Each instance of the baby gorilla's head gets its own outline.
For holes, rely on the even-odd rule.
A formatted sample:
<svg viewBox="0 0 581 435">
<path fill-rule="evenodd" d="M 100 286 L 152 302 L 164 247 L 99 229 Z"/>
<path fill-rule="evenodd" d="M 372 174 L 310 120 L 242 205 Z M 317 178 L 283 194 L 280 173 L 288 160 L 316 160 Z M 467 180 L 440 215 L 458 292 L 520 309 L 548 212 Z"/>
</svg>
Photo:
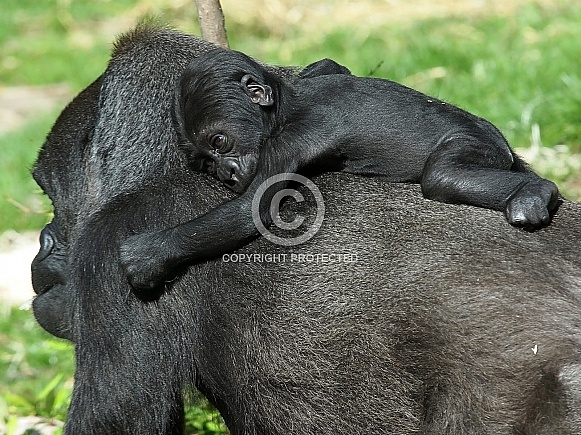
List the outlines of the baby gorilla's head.
<svg viewBox="0 0 581 435">
<path fill-rule="evenodd" d="M 258 63 L 242 53 L 223 49 L 217 49 L 206 53 L 193 60 L 184 71 L 177 88 L 174 109 L 174 119 L 178 132 L 184 140 L 183 145 L 195 168 L 205 170 L 218 178 L 234 191 L 240 193 L 248 187 L 255 175 L 261 146 L 266 137 L 270 134 L 271 126 L 269 121 L 274 100 L 272 87 L 268 84 L 273 78 Z"/>
</svg>

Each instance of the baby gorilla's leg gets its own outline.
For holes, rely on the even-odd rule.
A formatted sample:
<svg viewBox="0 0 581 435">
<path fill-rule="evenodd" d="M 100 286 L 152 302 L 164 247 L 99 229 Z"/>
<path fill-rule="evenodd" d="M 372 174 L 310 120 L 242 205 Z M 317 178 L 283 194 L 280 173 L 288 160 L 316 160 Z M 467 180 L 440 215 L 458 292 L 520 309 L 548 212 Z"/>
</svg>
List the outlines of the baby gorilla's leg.
<svg viewBox="0 0 581 435">
<path fill-rule="evenodd" d="M 556 206 L 559 196 L 557 186 L 550 181 L 541 178 L 529 170 L 519 171 L 513 170 L 514 159 L 508 147 L 497 143 L 488 144 L 478 138 L 467 135 L 455 135 L 441 142 L 428 159 L 424 168 L 421 181 L 422 192 L 426 198 L 448 203 L 462 203 L 502 211 L 510 224 L 531 229 L 547 224 L 550 220 L 550 214 Z"/>
</svg>

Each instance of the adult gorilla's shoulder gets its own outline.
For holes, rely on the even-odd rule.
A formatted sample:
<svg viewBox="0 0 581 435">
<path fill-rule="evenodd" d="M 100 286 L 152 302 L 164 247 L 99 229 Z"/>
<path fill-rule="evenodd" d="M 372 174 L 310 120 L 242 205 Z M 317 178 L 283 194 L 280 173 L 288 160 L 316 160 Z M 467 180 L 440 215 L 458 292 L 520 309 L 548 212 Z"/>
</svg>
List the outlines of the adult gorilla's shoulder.
<svg viewBox="0 0 581 435">
<path fill-rule="evenodd" d="M 132 233 L 174 225 L 197 216 L 231 197 L 231 193 L 210 177 L 189 171 L 179 149 L 169 114 L 173 86 L 188 59 L 210 46 L 197 38 L 169 30 L 146 27 L 122 38 L 102 79 L 92 135 L 80 154 L 66 133 L 73 127 L 67 122 L 57 122 L 37 161 L 35 175 L 50 187 L 55 209 L 54 227 L 59 229 L 61 281 L 58 285 L 37 278 L 40 302 L 56 291 L 71 303 L 66 312 L 76 355 L 75 385 L 65 433 L 70 434 L 182 433 L 184 396 L 196 386 L 219 408 L 232 433 L 541 433 L 581 433 L 580 342 L 581 261 L 578 252 L 581 230 L 581 205 L 565 201 L 549 227 L 530 234 L 508 226 L 500 213 L 466 206 L 453 206 L 424 200 L 417 187 L 343 174 L 327 174 L 314 179 L 324 197 L 326 212 L 321 230 L 306 244 L 283 248 L 260 238 L 236 253 L 256 260 L 262 254 L 287 254 L 283 261 L 216 261 L 192 266 L 153 301 L 143 301 L 133 295 L 118 262 L 119 243 Z M 282 210 L 312 217 L 316 211 L 312 200 L 308 198 Z M 350 262 L 330 261 L 330 254 L 349 254 Z M 43 252 L 33 272 L 57 252 Z"/>
</svg>

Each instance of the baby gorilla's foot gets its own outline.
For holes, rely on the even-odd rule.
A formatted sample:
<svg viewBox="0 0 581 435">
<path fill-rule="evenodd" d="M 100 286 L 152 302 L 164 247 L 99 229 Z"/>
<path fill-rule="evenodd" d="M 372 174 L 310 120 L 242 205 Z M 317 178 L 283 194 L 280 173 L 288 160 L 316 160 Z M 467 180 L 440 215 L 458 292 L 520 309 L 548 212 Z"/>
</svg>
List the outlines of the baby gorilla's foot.
<svg viewBox="0 0 581 435">
<path fill-rule="evenodd" d="M 151 290 L 156 288 L 163 284 L 165 280 L 171 272 L 171 264 L 164 252 L 165 239 L 162 233 L 145 233 L 129 237 L 121 246 L 120 251 L 121 263 L 127 275 L 129 282 L 135 289 L 142 290 Z"/>
<path fill-rule="evenodd" d="M 553 182 L 543 179 L 529 181 L 524 185 L 511 197 L 506 206 L 505 215 L 508 222 L 512 225 L 529 229 L 533 229 L 549 223 L 551 216 L 551 211 L 556 207 L 559 197 L 559 192 L 557 187 Z"/>
</svg>

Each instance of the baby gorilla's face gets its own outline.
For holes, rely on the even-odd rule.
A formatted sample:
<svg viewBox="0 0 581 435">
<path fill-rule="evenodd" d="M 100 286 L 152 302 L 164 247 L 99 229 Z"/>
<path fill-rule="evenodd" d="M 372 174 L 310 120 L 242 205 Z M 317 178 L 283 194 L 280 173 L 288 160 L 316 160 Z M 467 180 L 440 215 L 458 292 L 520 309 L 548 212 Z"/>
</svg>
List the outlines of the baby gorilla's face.
<svg viewBox="0 0 581 435">
<path fill-rule="evenodd" d="M 258 162 L 258 157 L 261 138 L 252 133 L 248 135 L 238 129 L 211 128 L 194 135 L 198 140 L 194 143 L 195 151 L 192 155 L 196 160 L 203 162 L 202 169 L 220 180 L 228 187 L 236 193 L 243 193 L 252 181 L 256 173 Z"/>
<path fill-rule="evenodd" d="M 208 172 L 219 179 L 228 187 L 236 193 L 243 193 L 252 181 L 256 172 L 258 159 L 256 155 L 252 154 L 247 154 L 238 156 L 230 155 L 223 155 L 218 153 L 214 153 L 210 158 Z"/>
<path fill-rule="evenodd" d="M 204 170 L 219 179 L 228 187 L 238 193 L 245 191 L 251 183 L 257 170 L 261 145 L 271 130 L 271 122 L 270 117 L 274 103 L 273 91 L 262 76 L 261 67 L 244 56 L 232 65 L 227 61 L 233 56 L 231 52 L 225 53 L 218 51 L 213 56 L 226 55 L 224 62 L 219 62 L 210 56 L 199 58 L 192 63 L 181 79 L 176 96 L 175 115 L 180 133 L 186 141 L 192 166 L 196 170 Z M 247 69 L 255 73 L 245 73 Z"/>
</svg>

